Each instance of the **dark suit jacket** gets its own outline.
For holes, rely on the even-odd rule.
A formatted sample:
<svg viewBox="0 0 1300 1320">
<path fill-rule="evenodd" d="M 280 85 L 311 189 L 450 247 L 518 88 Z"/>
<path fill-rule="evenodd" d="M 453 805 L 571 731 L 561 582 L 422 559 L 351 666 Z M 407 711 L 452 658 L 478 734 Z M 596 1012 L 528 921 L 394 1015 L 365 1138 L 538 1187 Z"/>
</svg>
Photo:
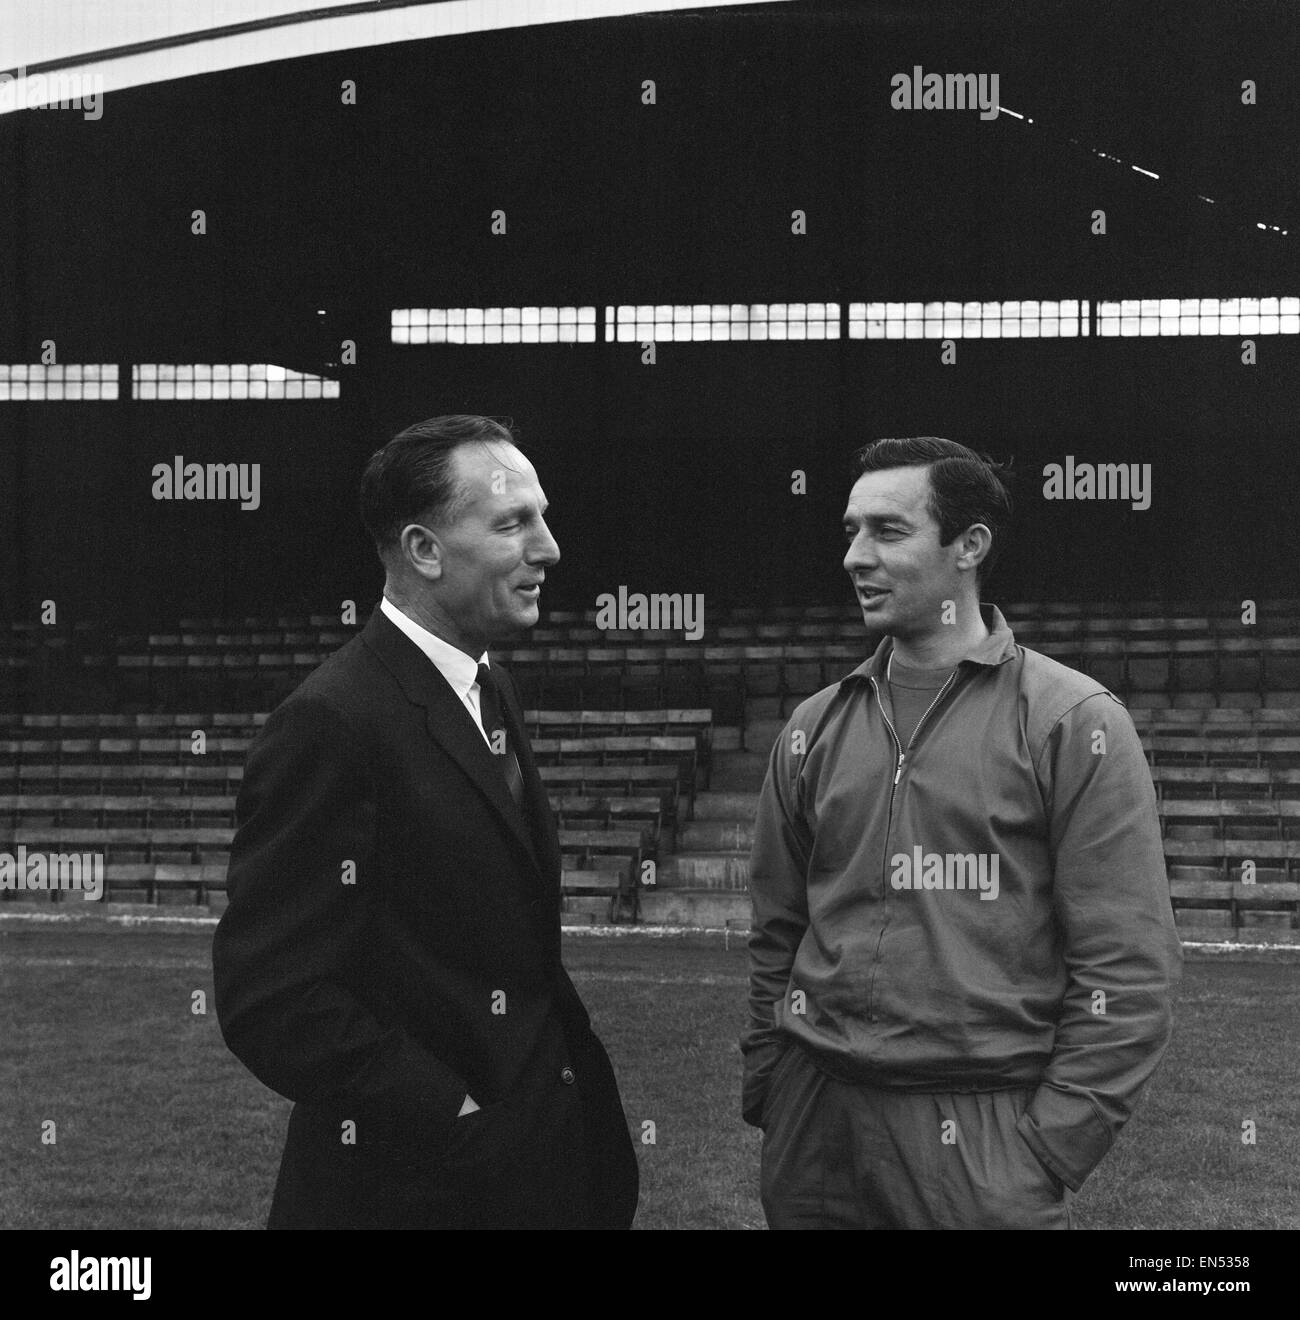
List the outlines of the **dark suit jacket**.
<svg viewBox="0 0 1300 1320">
<path fill-rule="evenodd" d="M 227 884 L 229 903 L 214 938 L 215 1002 L 226 1044 L 262 1082 L 295 1102 L 268 1227 L 630 1226 L 638 1195 L 636 1162 L 612 1069 L 560 960 L 560 857 L 554 821 L 523 730 L 520 706 L 507 672 L 494 664 L 531 811 L 532 827 L 510 797 L 503 772 L 461 701 L 420 649 L 376 609 L 362 633 L 324 663 L 273 713 L 248 753 Z M 457 1117 L 467 1092 L 483 1109 Z"/>
</svg>

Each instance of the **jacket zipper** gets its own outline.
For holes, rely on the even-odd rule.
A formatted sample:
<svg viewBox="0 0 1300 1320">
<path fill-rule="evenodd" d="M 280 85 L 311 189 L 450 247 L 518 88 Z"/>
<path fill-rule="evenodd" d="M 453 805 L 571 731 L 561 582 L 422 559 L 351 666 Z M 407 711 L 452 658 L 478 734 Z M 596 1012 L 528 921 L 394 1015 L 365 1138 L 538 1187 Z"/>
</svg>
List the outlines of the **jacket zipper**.
<svg viewBox="0 0 1300 1320">
<path fill-rule="evenodd" d="M 898 759 L 891 786 L 881 871 L 882 883 L 882 898 L 887 896 L 887 883 L 885 879 L 888 868 L 888 854 L 895 794 L 903 770 L 907 752 L 913 748 L 917 737 L 929 716 L 955 682 L 957 675 L 956 668 L 925 711 L 913 730 L 905 752 L 880 695 L 880 691 L 875 677 L 869 677 L 880 711 L 896 747 Z M 868 1020 L 873 1020 L 874 985 L 879 964 L 881 947 L 886 923 L 882 922 L 878 937 L 869 987 L 867 1008 Z"/>
</svg>

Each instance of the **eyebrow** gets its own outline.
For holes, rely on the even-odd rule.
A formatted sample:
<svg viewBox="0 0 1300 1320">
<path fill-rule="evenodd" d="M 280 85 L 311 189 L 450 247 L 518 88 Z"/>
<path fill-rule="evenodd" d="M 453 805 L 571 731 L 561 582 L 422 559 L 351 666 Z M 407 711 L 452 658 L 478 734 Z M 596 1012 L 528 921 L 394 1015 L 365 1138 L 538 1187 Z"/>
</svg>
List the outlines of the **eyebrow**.
<svg viewBox="0 0 1300 1320">
<path fill-rule="evenodd" d="M 533 511 L 534 506 L 528 503 L 520 502 L 499 511 L 496 516 L 496 520 L 500 521 L 512 518 L 518 518 Z M 540 512 L 544 514 L 549 505 L 549 500 L 541 506 Z"/>
<path fill-rule="evenodd" d="M 863 518 L 856 518 L 850 513 L 846 513 L 842 519 L 842 524 L 845 528 L 856 524 L 860 521 L 877 528 L 887 524 L 894 524 L 909 528 L 914 525 L 907 517 L 901 514 L 868 515 Z"/>
</svg>

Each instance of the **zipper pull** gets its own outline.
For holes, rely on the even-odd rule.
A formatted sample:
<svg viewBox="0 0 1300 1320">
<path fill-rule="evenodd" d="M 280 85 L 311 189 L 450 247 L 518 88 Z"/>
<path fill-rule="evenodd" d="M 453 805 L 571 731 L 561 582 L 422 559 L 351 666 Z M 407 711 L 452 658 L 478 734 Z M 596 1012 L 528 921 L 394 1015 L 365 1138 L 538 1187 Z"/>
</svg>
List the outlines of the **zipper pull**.
<svg viewBox="0 0 1300 1320">
<path fill-rule="evenodd" d="M 900 751 L 897 764 L 896 771 L 893 782 L 894 786 L 897 786 L 902 770 L 906 754 Z"/>
</svg>

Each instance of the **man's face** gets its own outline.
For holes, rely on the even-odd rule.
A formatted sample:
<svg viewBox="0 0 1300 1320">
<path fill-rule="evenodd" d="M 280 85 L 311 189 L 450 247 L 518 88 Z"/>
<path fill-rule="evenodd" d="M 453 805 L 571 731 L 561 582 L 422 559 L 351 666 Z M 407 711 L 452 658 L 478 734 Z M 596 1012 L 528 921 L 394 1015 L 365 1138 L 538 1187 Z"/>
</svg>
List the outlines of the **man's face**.
<svg viewBox="0 0 1300 1320">
<path fill-rule="evenodd" d="M 505 442 L 462 445 L 452 452 L 452 463 L 469 496 L 454 522 L 436 529 L 443 552 L 443 568 L 434 591 L 438 613 L 458 636 L 455 643 L 476 654 L 491 644 L 538 623 L 540 587 L 547 567 L 558 561 L 561 553 L 542 516 L 548 504 L 532 464 L 516 447 Z"/>
<path fill-rule="evenodd" d="M 899 467 L 863 474 L 852 487 L 844 516 L 844 527 L 849 546 L 843 563 L 854 584 L 867 628 L 915 640 L 940 630 L 944 600 L 959 600 L 963 576 L 954 564 L 960 552 L 960 536 L 945 548 L 940 543 L 940 527 L 927 507 L 931 491 L 928 470 L 923 467 Z"/>
</svg>

